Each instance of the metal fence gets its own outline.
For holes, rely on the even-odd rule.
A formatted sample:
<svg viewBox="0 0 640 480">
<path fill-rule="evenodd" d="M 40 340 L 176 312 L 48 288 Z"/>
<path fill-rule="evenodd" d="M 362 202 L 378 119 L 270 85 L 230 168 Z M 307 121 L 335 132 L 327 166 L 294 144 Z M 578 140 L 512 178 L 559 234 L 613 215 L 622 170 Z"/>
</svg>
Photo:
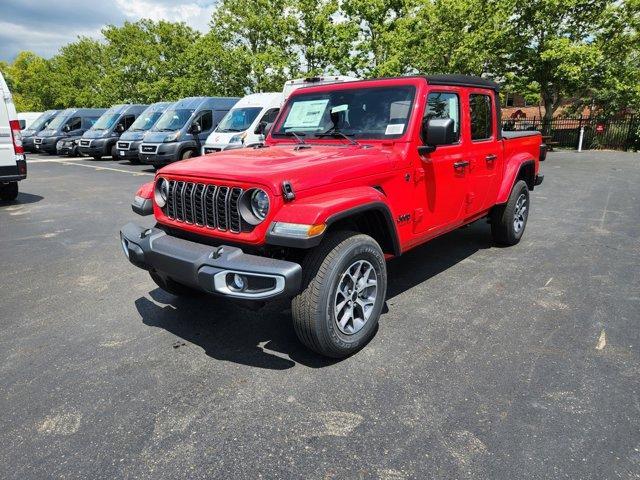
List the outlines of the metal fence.
<svg viewBox="0 0 640 480">
<path fill-rule="evenodd" d="M 610 119 L 600 119 L 592 117 L 562 118 L 555 118 L 545 127 L 541 118 L 503 119 L 503 129 L 508 131 L 537 130 L 542 132 L 545 142 L 552 147 L 573 148 L 578 149 L 581 128 L 584 128 L 582 149 L 609 149 L 638 151 L 640 147 L 640 116 L 632 115 Z"/>
</svg>

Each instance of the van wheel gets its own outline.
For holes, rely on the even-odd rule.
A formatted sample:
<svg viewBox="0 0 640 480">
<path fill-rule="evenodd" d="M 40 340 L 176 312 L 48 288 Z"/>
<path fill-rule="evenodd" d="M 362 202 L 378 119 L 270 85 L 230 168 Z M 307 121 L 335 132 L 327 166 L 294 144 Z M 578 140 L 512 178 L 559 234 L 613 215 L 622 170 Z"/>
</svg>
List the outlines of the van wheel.
<svg viewBox="0 0 640 480">
<path fill-rule="evenodd" d="M 197 296 L 202 294 L 202 292 L 175 281 L 169 277 L 161 275 L 156 272 L 149 272 L 152 279 L 156 284 L 159 287 L 163 290 L 175 296 Z"/>
<path fill-rule="evenodd" d="M 528 217 L 530 204 L 528 187 L 525 181 L 519 180 L 514 186 L 506 204 L 494 207 L 491 213 L 491 230 L 494 241 L 499 244 L 509 246 L 515 245 L 520 241 L 525 229 Z"/>
<path fill-rule="evenodd" d="M 18 195 L 19 191 L 17 182 L 11 182 L 7 184 L 0 186 L 0 199 L 4 201 L 12 201 L 16 199 Z"/>
<path fill-rule="evenodd" d="M 186 150 L 181 154 L 180 159 L 181 160 L 189 159 L 193 157 L 194 152 L 191 150 Z"/>
<path fill-rule="evenodd" d="M 352 232 L 339 231 L 328 235 L 321 244 L 309 253 L 303 263 L 303 277 L 302 292 L 293 299 L 292 306 L 293 322 L 296 333 L 301 342 L 319 354 L 335 358 L 343 358 L 352 354 L 364 346 L 374 336 L 385 299 L 387 278 L 386 265 L 383 253 L 377 242 L 369 236 Z"/>
<path fill-rule="evenodd" d="M 102 159 L 102 157 L 98 155 L 93 156 L 91 157 L 95 160 L 99 160 L 98 161 Z"/>
<path fill-rule="evenodd" d="M 113 160 L 117 159 L 118 157 L 117 146 L 114 144 L 111 148 L 111 156 Z"/>
</svg>

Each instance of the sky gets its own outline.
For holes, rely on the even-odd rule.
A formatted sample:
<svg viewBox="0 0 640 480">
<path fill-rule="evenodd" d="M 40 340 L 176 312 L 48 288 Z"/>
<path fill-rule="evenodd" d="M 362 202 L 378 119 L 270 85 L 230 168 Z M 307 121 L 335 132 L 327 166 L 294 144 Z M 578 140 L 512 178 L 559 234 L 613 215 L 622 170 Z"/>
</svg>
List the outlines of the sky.
<svg viewBox="0 0 640 480">
<path fill-rule="evenodd" d="M 99 38 L 101 28 L 107 24 L 121 25 L 125 20 L 134 21 L 144 18 L 156 20 L 184 21 L 192 27 L 202 31 L 206 31 L 217 0 L 31 0 L 0 0 L 0 60 L 12 61 L 20 50 L 29 50 L 48 58 L 54 55 L 60 47 L 75 40 L 80 35 Z"/>
</svg>

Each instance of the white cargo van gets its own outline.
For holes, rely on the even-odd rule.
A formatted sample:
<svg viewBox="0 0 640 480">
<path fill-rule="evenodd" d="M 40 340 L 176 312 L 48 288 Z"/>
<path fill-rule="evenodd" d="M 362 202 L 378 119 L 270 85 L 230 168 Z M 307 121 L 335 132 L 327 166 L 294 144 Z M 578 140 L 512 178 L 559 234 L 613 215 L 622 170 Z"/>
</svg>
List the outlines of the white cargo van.
<svg viewBox="0 0 640 480">
<path fill-rule="evenodd" d="M 214 153 L 219 151 L 240 148 L 261 143 L 264 139 L 263 135 L 264 127 L 275 120 L 284 99 L 283 93 L 258 93 L 248 95 L 239 100 L 220 122 L 214 131 L 210 134 L 202 148 L 202 154 Z"/>
<path fill-rule="evenodd" d="M 43 112 L 18 112 L 18 118 L 21 130 L 29 129 L 33 123 L 43 115 Z"/>
<path fill-rule="evenodd" d="M 207 139 L 202 149 L 202 155 L 232 149 L 247 147 L 263 143 L 265 136 L 265 128 L 274 122 L 281 108 L 293 91 L 303 87 L 360 80 L 358 78 L 346 76 L 321 76 L 288 80 L 283 87 L 282 93 L 258 93 L 245 96 L 233 107 Z"/>
<path fill-rule="evenodd" d="M 18 194 L 18 181 L 26 178 L 27 170 L 19 122 L 11 94 L 2 74 L 0 72 L 0 200 L 5 201 L 10 201 L 15 200 Z"/>
</svg>

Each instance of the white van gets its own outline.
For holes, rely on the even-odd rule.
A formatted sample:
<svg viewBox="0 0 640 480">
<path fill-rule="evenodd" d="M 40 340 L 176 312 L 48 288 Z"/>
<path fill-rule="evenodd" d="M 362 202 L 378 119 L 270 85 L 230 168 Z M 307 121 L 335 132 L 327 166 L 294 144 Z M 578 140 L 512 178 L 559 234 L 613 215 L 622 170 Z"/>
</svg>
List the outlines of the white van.
<svg viewBox="0 0 640 480">
<path fill-rule="evenodd" d="M 0 72 L 0 200 L 7 201 L 15 200 L 18 194 L 18 181 L 26 178 L 27 170 L 25 157 L 23 148 L 19 121 L 12 97 L 4 78 Z"/>
<path fill-rule="evenodd" d="M 229 112 L 225 115 L 216 128 L 208 137 L 202 149 L 202 155 L 221 151 L 240 148 L 261 143 L 264 139 L 262 132 L 267 124 L 274 121 L 284 100 L 283 93 L 259 93 L 247 95 L 238 101 Z"/>
</svg>

